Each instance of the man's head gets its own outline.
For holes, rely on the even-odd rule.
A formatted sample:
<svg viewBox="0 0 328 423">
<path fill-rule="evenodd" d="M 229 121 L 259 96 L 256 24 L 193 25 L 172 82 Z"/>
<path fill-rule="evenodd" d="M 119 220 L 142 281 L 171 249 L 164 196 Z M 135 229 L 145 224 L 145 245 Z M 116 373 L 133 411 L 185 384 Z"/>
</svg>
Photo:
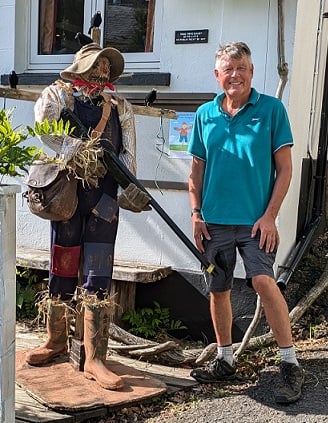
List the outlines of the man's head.
<svg viewBox="0 0 328 423">
<path fill-rule="evenodd" d="M 239 59 L 246 55 L 249 59 L 251 63 L 251 53 L 250 49 L 245 42 L 232 42 L 223 45 L 218 48 L 216 52 L 215 59 L 216 57 L 216 67 L 219 66 L 220 61 L 223 56 L 227 56 L 233 59 Z"/>
<path fill-rule="evenodd" d="M 113 82 L 122 74 L 124 67 L 124 59 L 121 53 L 117 49 L 109 47 L 103 49 L 96 43 L 91 43 L 82 47 L 75 55 L 73 64 L 61 72 L 60 74 L 63 79 L 73 81 L 77 79 L 83 79 L 89 82 L 95 82 L 99 84 L 103 84 L 106 82 Z"/>
<path fill-rule="evenodd" d="M 251 56 L 251 52 L 248 46 L 242 42 L 231 42 L 219 47 L 214 58 L 216 59 L 214 72 L 217 80 L 226 94 L 232 97 L 243 96 L 249 95 L 251 88 L 251 83 L 253 76 L 253 66 Z"/>
</svg>

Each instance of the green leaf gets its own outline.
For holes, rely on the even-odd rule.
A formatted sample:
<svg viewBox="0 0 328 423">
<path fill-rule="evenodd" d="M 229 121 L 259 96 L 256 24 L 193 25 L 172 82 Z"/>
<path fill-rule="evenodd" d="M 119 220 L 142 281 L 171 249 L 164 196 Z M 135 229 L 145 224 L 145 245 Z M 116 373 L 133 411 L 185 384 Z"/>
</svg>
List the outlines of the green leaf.
<svg viewBox="0 0 328 423">
<path fill-rule="evenodd" d="M 0 112 L 0 174 L 12 176 L 22 175 L 22 171 L 27 172 L 28 167 L 35 159 L 39 157 L 42 152 L 42 150 L 34 146 L 25 146 L 21 144 L 28 138 L 32 131 L 15 128 L 12 127 L 11 120 L 11 114 L 8 110 L 2 109 Z"/>
</svg>

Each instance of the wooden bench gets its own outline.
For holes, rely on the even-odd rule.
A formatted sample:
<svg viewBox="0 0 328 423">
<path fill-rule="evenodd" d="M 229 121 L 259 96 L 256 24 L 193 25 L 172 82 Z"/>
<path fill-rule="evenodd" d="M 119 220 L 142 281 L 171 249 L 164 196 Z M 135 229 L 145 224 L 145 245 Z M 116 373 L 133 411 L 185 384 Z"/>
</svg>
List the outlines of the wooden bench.
<svg viewBox="0 0 328 423">
<path fill-rule="evenodd" d="M 122 324 L 121 318 L 123 313 L 129 310 L 134 309 L 135 305 L 136 283 L 151 283 L 167 277 L 172 271 L 171 266 L 161 266 L 124 261 L 115 260 L 113 271 L 113 278 L 110 295 L 115 295 L 115 301 L 118 305 L 115 309 L 112 316 L 113 322 L 117 324 Z M 50 255 L 48 250 L 16 248 L 16 265 L 21 267 L 39 269 L 49 271 Z"/>
</svg>

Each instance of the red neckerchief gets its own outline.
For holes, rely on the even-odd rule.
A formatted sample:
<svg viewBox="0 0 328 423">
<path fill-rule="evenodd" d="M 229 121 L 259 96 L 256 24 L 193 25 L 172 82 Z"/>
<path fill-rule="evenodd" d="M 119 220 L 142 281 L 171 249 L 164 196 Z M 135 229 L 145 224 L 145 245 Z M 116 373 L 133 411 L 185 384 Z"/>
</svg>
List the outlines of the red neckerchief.
<svg viewBox="0 0 328 423">
<path fill-rule="evenodd" d="M 107 82 L 104 84 L 100 85 L 100 84 L 88 82 L 80 79 L 73 80 L 72 87 L 83 87 L 87 88 L 89 92 L 87 93 L 91 94 L 96 91 L 103 91 L 107 86 L 111 91 L 115 91 L 115 88 L 111 83 Z"/>
</svg>

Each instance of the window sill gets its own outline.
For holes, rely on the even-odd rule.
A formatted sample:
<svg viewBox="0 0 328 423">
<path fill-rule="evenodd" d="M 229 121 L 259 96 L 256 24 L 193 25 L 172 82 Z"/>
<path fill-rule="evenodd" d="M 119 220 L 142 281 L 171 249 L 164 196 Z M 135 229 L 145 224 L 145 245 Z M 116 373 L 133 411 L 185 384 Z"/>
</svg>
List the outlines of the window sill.
<svg viewBox="0 0 328 423">
<path fill-rule="evenodd" d="M 166 91 L 164 92 L 157 92 L 156 100 L 154 103 L 154 107 L 165 109 L 173 110 L 181 112 L 194 112 L 202 104 L 213 99 L 216 95 L 216 93 L 209 92 L 205 93 L 193 92 L 195 93 L 185 92 L 174 92 Z M 144 105 L 144 99 L 147 92 L 129 92 L 127 91 L 123 93 L 125 98 L 131 103 L 137 105 Z"/>
<path fill-rule="evenodd" d="M 170 81 L 171 73 L 143 72 L 136 72 L 131 74 L 129 73 L 123 74 L 121 78 L 115 82 L 115 85 L 134 86 L 170 86 Z M 39 85 L 46 86 L 52 83 L 56 80 L 60 78 L 59 74 L 49 73 L 23 73 L 18 75 L 19 79 L 19 86 L 41 86 Z M 8 74 L 3 74 L 5 75 L 1 75 L 1 85 L 8 85 Z"/>
</svg>

